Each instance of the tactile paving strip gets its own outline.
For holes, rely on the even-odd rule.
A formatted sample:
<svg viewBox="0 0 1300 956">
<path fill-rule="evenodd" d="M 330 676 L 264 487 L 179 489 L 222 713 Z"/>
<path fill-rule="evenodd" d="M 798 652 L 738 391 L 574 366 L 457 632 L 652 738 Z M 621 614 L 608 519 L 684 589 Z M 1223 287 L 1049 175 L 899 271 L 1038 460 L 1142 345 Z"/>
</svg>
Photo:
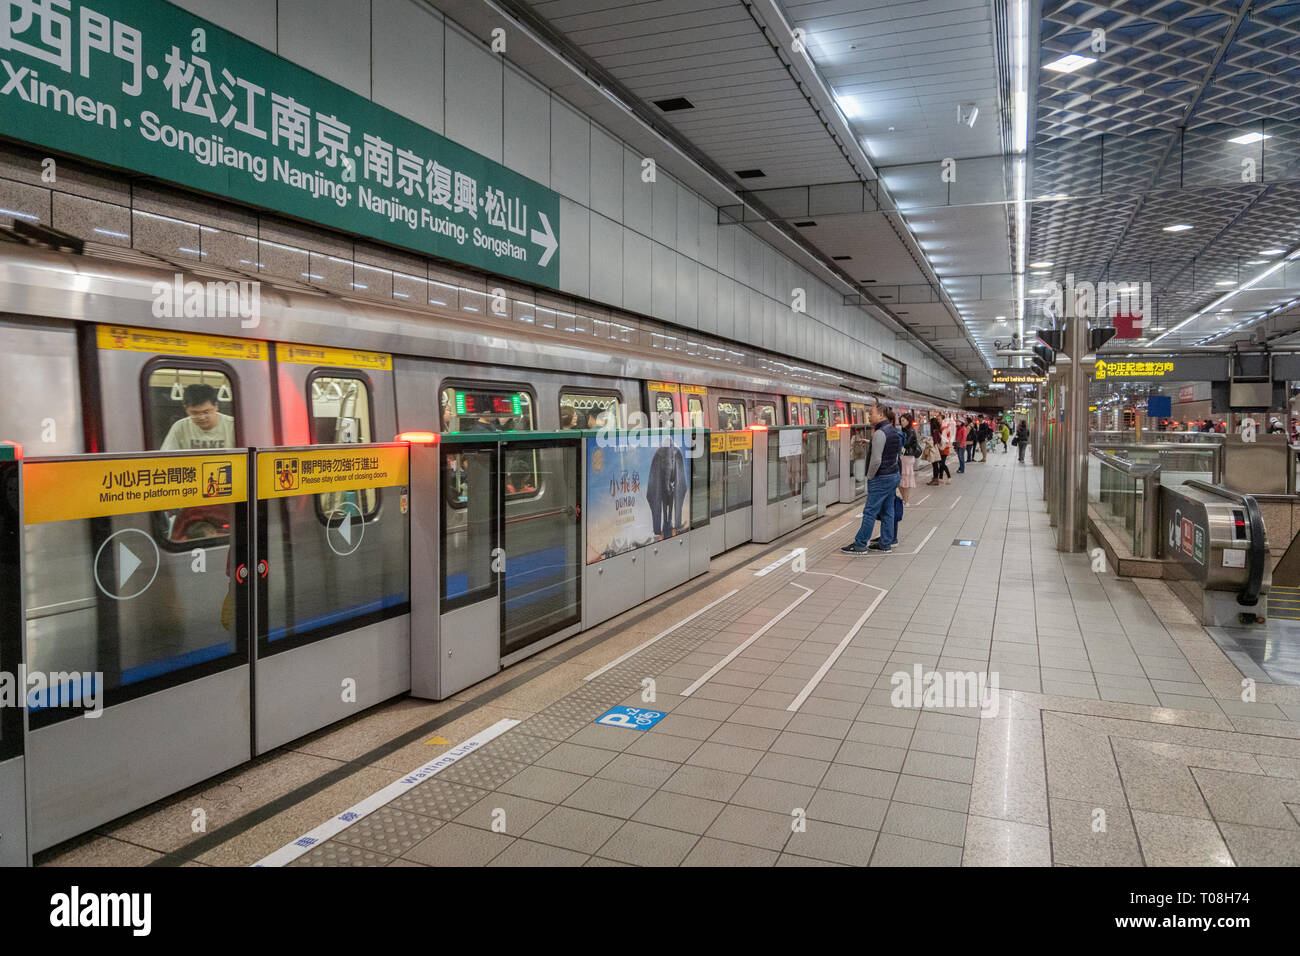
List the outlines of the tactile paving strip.
<svg viewBox="0 0 1300 956">
<path fill-rule="evenodd" d="M 586 725 L 587 721 L 545 714 L 538 714 L 521 723 L 512 730 L 520 733 L 543 737 L 557 741 L 563 741 Z"/>
<path fill-rule="evenodd" d="M 340 842 L 335 838 L 319 845 L 291 862 L 287 866 L 296 867 L 369 867 L 387 865 L 394 857 Z"/>
<path fill-rule="evenodd" d="M 428 836 L 443 823 L 438 819 L 396 809 L 391 805 L 381 807 L 336 835 L 333 839 L 363 849 L 396 857 Z"/>
<path fill-rule="evenodd" d="M 440 780 L 463 784 L 487 790 L 495 790 L 525 768 L 524 764 L 508 760 L 479 751 L 462 758 L 450 767 L 438 774 Z"/>
<path fill-rule="evenodd" d="M 446 820 L 450 820 L 487 795 L 488 791 L 434 778 L 419 785 L 387 805 L 394 808 Z"/>
<path fill-rule="evenodd" d="M 480 753 L 520 763 L 531 764 L 557 746 L 556 742 L 545 738 L 523 734 L 505 734 L 484 747 Z"/>
</svg>

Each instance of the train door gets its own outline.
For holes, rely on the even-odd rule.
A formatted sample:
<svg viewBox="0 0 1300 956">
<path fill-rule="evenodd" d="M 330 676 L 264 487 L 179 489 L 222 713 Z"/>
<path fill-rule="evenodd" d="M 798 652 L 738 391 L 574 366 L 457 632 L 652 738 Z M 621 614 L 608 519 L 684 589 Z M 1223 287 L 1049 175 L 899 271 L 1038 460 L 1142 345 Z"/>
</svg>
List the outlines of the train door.
<svg viewBox="0 0 1300 956">
<path fill-rule="evenodd" d="M 304 494 L 275 494 L 259 484 L 259 555 L 266 561 L 267 573 L 262 577 L 255 642 L 255 753 L 261 753 L 410 689 L 408 524 L 400 487 L 361 487 Z M 350 467 L 356 459 L 343 451 L 326 452 L 327 447 L 389 442 L 396 432 L 392 357 L 386 353 L 294 344 L 274 343 L 279 415 L 279 462 Z M 350 676 L 356 684 L 353 700 L 344 701 L 334 689 Z M 277 467 L 287 484 L 298 481 Z"/>
<path fill-rule="evenodd" d="M 537 651 L 538 645 L 563 639 L 580 628 L 581 608 L 580 440 L 479 440 L 463 434 L 443 443 L 440 451 L 442 479 L 440 589 L 442 635 L 469 634 L 473 640 L 457 642 L 460 655 L 440 662 L 442 687 L 460 689 Z"/>
<path fill-rule="evenodd" d="M 757 400 L 754 405 L 754 424 L 760 424 L 770 428 L 779 427 L 776 401 Z"/>
</svg>

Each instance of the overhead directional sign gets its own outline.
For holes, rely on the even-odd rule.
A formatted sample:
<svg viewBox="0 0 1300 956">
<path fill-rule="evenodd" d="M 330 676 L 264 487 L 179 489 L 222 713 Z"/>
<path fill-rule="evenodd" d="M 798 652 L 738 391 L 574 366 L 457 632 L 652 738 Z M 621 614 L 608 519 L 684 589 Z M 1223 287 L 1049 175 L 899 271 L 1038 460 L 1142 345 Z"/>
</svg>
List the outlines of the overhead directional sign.
<svg viewBox="0 0 1300 956">
<path fill-rule="evenodd" d="M 0 130 L 4 135 L 387 242 L 550 287 L 559 286 L 559 195 L 528 178 L 162 0 L 10 0 L 0 4 Z"/>
<path fill-rule="evenodd" d="M 1045 381 L 1045 377 L 1038 374 L 1033 370 L 1027 368 L 1011 369 L 993 368 L 992 373 L 994 383 L 1013 384 L 1036 384 Z"/>
</svg>

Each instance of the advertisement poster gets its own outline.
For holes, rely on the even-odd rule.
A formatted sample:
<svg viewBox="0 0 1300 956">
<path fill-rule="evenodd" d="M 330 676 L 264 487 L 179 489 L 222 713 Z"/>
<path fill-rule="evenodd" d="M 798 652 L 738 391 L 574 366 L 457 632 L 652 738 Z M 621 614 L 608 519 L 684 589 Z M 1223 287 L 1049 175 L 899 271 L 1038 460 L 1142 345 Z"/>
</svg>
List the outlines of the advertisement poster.
<svg viewBox="0 0 1300 956">
<path fill-rule="evenodd" d="M 689 471 L 682 449 L 675 444 L 623 445 L 602 444 L 598 438 L 588 438 L 587 531 L 587 563 L 591 564 L 644 546 L 688 530 L 690 520 Z"/>
</svg>

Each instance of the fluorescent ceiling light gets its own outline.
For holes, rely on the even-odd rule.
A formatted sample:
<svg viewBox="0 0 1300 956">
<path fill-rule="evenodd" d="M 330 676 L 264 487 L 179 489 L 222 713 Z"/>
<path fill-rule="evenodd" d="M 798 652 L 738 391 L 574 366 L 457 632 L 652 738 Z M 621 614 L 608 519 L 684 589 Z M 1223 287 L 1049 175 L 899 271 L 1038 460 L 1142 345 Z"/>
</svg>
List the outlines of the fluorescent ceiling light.
<svg viewBox="0 0 1300 956">
<path fill-rule="evenodd" d="M 1269 249 L 1261 250 L 1259 255 L 1270 256 L 1281 255 L 1286 251 L 1281 248 L 1271 248 Z"/>
<path fill-rule="evenodd" d="M 1033 295 L 1042 294 L 1046 294 L 1049 290 L 1045 288 L 1038 288 L 1029 290 L 1029 294 Z"/>
<path fill-rule="evenodd" d="M 1188 224 L 1177 224 L 1169 226 L 1163 227 L 1163 231 L 1170 232 L 1180 232 L 1190 230 L 1194 227 Z"/>
<path fill-rule="evenodd" d="M 1077 54 L 1069 54 L 1043 66 L 1047 69 L 1063 73 L 1071 73 L 1085 66 L 1096 62 L 1096 58 L 1082 56 Z"/>
<path fill-rule="evenodd" d="M 1222 280 L 1215 283 L 1217 287 L 1218 286 L 1223 287 L 1228 286 L 1232 286 L 1236 285 L 1235 280 Z"/>
<path fill-rule="evenodd" d="M 836 95 L 835 98 L 837 104 L 846 117 L 851 120 L 862 118 L 865 114 L 865 110 L 863 104 L 857 97 Z"/>
<path fill-rule="evenodd" d="M 1030 263 L 1030 269 L 1044 269 L 1049 268 L 1053 265 L 1053 261 L 1040 261 L 1038 262 Z"/>
<path fill-rule="evenodd" d="M 1256 143 L 1266 139 L 1271 138 L 1271 134 L 1265 134 L 1258 132 L 1251 132 L 1230 139 L 1227 141 L 1234 144 L 1247 145 Z"/>
</svg>

